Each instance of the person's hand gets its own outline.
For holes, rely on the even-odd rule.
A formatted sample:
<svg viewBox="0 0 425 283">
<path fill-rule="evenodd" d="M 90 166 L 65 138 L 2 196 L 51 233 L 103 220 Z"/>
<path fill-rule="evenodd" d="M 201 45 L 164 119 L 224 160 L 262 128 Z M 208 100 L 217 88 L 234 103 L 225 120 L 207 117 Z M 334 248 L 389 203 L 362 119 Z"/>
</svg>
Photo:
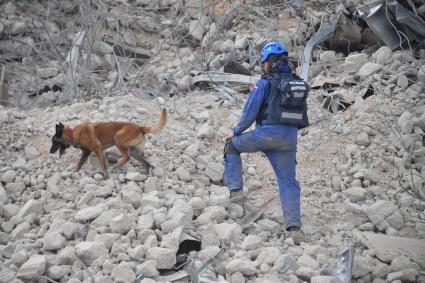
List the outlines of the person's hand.
<svg viewBox="0 0 425 283">
<path fill-rule="evenodd" d="M 233 133 L 230 134 L 225 137 L 225 143 L 230 143 L 232 138 L 233 138 Z"/>
</svg>

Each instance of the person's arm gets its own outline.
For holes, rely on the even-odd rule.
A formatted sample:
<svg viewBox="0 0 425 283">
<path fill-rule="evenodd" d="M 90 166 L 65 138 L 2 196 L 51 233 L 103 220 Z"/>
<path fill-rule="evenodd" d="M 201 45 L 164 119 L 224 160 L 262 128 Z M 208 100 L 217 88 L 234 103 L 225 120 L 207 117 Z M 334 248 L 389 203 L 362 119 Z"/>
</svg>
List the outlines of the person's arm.
<svg viewBox="0 0 425 283">
<path fill-rule="evenodd" d="M 233 131 L 233 135 L 236 136 L 241 135 L 243 131 L 249 128 L 256 119 L 259 113 L 261 106 L 268 91 L 269 85 L 267 80 L 262 79 L 257 82 L 256 86 L 247 100 L 244 106 L 239 123 L 236 126 Z"/>
</svg>

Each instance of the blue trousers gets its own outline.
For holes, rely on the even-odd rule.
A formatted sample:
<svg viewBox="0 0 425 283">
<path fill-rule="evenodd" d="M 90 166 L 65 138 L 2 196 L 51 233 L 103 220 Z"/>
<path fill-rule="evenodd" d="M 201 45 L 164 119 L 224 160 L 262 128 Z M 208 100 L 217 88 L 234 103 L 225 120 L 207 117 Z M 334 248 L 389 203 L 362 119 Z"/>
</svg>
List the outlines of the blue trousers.
<svg viewBox="0 0 425 283">
<path fill-rule="evenodd" d="M 229 145 L 226 145 L 226 151 L 224 156 L 225 168 L 225 174 L 229 190 L 243 188 L 242 167 L 242 161 L 239 153 L 248 152 L 256 152 L 260 151 L 266 154 L 274 170 L 278 182 L 281 208 L 284 214 L 284 223 L 285 229 L 294 226 L 301 227 L 300 202 L 300 187 L 296 177 L 296 166 L 297 128 L 292 126 L 280 125 L 263 125 L 254 130 L 232 138 L 231 145 L 229 150 Z"/>
</svg>

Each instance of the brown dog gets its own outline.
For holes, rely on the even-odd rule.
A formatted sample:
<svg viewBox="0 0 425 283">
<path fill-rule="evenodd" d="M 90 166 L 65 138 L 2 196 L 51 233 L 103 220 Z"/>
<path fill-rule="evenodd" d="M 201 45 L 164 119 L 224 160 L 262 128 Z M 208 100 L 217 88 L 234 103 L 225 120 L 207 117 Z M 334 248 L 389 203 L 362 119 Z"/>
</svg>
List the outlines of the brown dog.
<svg viewBox="0 0 425 283">
<path fill-rule="evenodd" d="M 54 153 L 59 150 L 60 158 L 67 148 L 73 146 L 82 150 L 82 154 L 77 166 L 76 171 L 80 170 L 87 159 L 91 152 L 95 153 L 99 161 L 101 171 L 103 176 L 107 177 L 105 159 L 103 150 L 114 145 L 120 150 L 122 157 L 114 167 L 119 167 L 129 161 L 130 156 L 143 163 L 148 169 L 152 166 L 146 159 L 144 155 L 145 143 L 145 134 L 155 134 L 161 132 L 167 121 L 167 112 L 164 107 L 161 111 L 159 120 L 156 125 L 152 127 L 142 126 L 133 123 L 125 122 L 112 122 L 84 123 L 76 125 L 74 128 L 66 127 L 61 123 L 56 125 L 56 132 L 52 139 L 52 145 L 49 153 Z"/>
</svg>

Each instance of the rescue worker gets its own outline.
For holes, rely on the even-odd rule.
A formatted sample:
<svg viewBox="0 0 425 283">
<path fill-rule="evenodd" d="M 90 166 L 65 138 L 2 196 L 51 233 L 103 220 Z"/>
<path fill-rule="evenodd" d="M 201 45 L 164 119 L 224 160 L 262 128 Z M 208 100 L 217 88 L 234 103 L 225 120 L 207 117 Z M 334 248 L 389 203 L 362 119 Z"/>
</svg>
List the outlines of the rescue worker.
<svg viewBox="0 0 425 283">
<path fill-rule="evenodd" d="M 296 244 L 300 244 L 303 239 L 303 234 L 301 230 L 300 199 L 300 187 L 296 177 L 296 160 L 297 136 L 298 128 L 308 125 L 306 102 L 306 92 L 302 102 L 302 110 L 289 107 L 288 111 L 282 110 L 279 91 L 282 87 L 282 80 L 284 85 L 295 78 L 288 64 L 288 51 L 281 42 L 270 42 L 263 48 L 260 60 L 262 64 L 264 75 L 258 80 L 254 89 L 244 105 L 240 120 L 231 134 L 226 137 L 224 160 L 226 180 L 231 199 L 241 199 L 247 201 L 243 191 L 242 164 L 240 153 L 261 151 L 267 156 L 273 168 L 278 181 L 281 207 L 284 214 L 284 228 L 288 231 Z M 256 128 L 252 131 L 242 133 L 252 125 L 256 120 Z M 307 85 L 299 77 L 297 82 Z"/>
</svg>

